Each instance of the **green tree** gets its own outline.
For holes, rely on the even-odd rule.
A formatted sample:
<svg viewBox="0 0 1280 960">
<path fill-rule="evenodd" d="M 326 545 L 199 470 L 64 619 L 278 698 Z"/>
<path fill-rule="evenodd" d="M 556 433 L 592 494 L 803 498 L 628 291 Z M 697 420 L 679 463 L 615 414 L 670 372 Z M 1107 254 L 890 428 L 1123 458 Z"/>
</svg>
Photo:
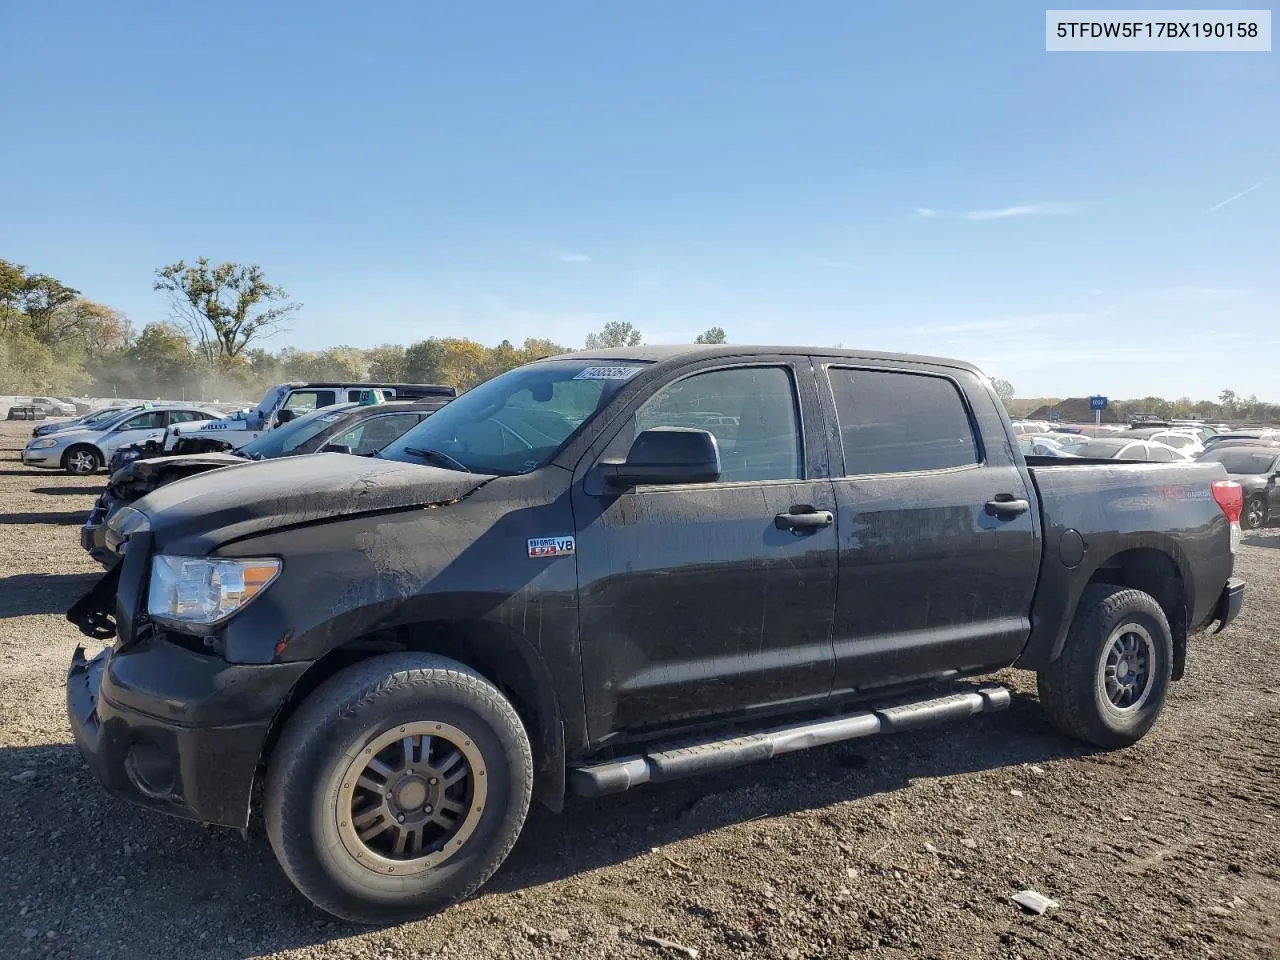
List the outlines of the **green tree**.
<svg viewBox="0 0 1280 960">
<path fill-rule="evenodd" d="M 725 330 L 721 327 L 717 326 L 713 326 L 697 336 L 695 342 L 699 344 L 723 344 L 727 342 Z"/>
<path fill-rule="evenodd" d="M 642 344 L 642 334 L 630 322 L 622 321 L 610 321 L 605 324 L 599 332 L 589 333 L 585 339 L 585 349 L 591 349 L 626 347 L 632 347 Z"/>
<path fill-rule="evenodd" d="M 378 382 L 401 382 L 405 380 L 406 358 L 406 347 L 395 344 L 384 344 L 372 348 L 365 352 L 368 363 L 368 375 L 371 380 Z"/>
<path fill-rule="evenodd" d="M 182 260 L 156 270 L 153 288 L 168 295 L 175 320 L 185 328 L 208 360 L 236 358 L 254 340 L 270 336 L 281 329 L 286 319 L 302 306 L 291 301 L 282 287 L 268 283 L 260 266 L 226 262 L 215 265 L 202 256 L 192 265 Z"/>
<path fill-rule="evenodd" d="M 425 340 L 416 342 L 405 349 L 404 376 L 406 381 L 416 383 L 443 383 L 443 374 L 445 351 L 440 340 L 435 337 Z"/>
</svg>

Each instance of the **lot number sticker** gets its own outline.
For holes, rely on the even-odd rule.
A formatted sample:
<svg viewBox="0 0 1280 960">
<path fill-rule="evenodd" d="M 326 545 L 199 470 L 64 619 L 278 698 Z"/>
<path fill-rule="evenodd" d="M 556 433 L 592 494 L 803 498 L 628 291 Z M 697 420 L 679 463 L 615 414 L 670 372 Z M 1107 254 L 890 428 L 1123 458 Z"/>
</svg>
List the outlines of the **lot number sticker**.
<svg viewBox="0 0 1280 960">
<path fill-rule="evenodd" d="M 638 372 L 642 368 L 633 366 L 597 366 L 584 369 L 573 378 L 577 380 L 627 380 Z"/>
</svg>

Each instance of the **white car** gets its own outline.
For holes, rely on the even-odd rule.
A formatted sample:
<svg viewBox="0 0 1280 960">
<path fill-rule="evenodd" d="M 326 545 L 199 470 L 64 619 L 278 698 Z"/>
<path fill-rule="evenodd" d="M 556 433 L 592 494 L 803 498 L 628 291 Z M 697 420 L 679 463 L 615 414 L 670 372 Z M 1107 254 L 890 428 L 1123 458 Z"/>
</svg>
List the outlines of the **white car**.
<svg viewBox="0 0 1280 960">
<path fill-rule="evenodd" d="M 1194 430 L 1173 428 L 1169 430 L 1156 433 L 1147 438 L 1151 442 L 1158 442 L 1174 448 L 1193 458 L 1204 450 L 1203 440 Z"/>
<path fill-rule="evenodd" d="M 74 475 L 89 475 L 101 469 L 118 447 L 161 439 L 170 424 L 214 420 L 220 416 L 216 411 L 200 407 L 175 405 L 141 410 L 123 411 L 120 416 L 90 428 L 72 429 L 32 438 L 23 450 L 22 461 L 27 466 L 48 469 L 62 469 Z"/>
</svg>

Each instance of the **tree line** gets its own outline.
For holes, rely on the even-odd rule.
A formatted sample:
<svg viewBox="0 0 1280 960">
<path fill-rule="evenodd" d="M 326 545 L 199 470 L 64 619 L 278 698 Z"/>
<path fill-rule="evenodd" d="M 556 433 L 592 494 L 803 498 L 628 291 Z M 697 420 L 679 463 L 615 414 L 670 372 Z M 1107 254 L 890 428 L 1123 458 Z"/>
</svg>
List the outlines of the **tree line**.
<svg viewBox="0 0 1280 960">
<path fill-rule="evenodd" d="M 282 287 L 270 282 L 260 266 L 198 259 L 193 262 L 180 261 L 156 269 L 152 287 L 169 301 L 169 319 L 134 330 L 124 314 L 92 301 L 58 279 L 0 259 L 0 394 L 71 394 L 144 398 L 249 399 L 284 380 L 325 380 L 443 383 L 465 390 L 493 376 L 540 357 L 570 352 L 571 347 L 544 338 L 529 338 L 517 345 L 508 340 L 491 347 L 463 337 L 434 336 L 407 345 L 385 344 L 369 348 L 342 345 L 312 352 L 294 347 L 268 350 L 263 342 L 283 330 L 301 308 Z M 628 322 L 612 321 L 586 337 L 585 348 L 636 346 L 643 342 L 642 333 Z M 715 326 L 697 337 L 699 342 L 725 343 L 725 330 Z"/>
<path fill-rule="evenodd" d="M 527 338 L 518 345 L 507 340 L 490 347 L 467 338 L 434 336 L 407 345 L 385 344 L 369 348 L 342 345 L 312 352 L 291 346 L 269 351 L 262 343 L 283 330 L 302 308 L 281 286 L 271 283 L 260 266 L 200 259 L 166 264 L 155 271 L 152 287 L 168 301 L 169 318 L 135 330 L 123 313 L 89 299 L 55 277 L 0 258 L 0 394 L 38 394 L 234 400 L 256 399 L 269 385 L 288 380 L 325 380 L 442 383 L 464 390 L 502 372 L 540 357 L 570 352 L 572 347 L 542 338 Z M 1216 401 L 1149 397 L 1117 402 L 1126 415 L 1137 412 L 1210 419 L 1280 420 L 1280 406 L 1224 390 Z M 586 336 L 583 347 L 591 349 L 641 345 L 644 335 L 627 321 L 612 321 Z M 698 343 L 727 343 L 726 331 L 716 325 L 696 337 Z M 1014 410 L 1014 387 L 1006 380 L 994 380 L 999 396 Z"/>
</svg>

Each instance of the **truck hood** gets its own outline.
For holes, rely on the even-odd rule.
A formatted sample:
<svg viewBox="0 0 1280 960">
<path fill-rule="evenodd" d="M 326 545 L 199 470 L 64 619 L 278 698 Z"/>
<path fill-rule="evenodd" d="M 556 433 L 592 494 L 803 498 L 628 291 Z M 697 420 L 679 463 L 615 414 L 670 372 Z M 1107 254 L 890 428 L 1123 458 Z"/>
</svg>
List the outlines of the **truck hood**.
<svg viewBox="0 0 1280 960">
<path fill-rule="evenodd" d="M 156 548 L 177 554 L 204 555 L 221 544 L 271 530 L 371 512 L 436 506 L 456 501 L 483 485 L 491 476 L 343 454 L 321 454 L 244 463 L 204 473 L 161 486 L 132 505 L 147 516 Z"/>
</svg>

